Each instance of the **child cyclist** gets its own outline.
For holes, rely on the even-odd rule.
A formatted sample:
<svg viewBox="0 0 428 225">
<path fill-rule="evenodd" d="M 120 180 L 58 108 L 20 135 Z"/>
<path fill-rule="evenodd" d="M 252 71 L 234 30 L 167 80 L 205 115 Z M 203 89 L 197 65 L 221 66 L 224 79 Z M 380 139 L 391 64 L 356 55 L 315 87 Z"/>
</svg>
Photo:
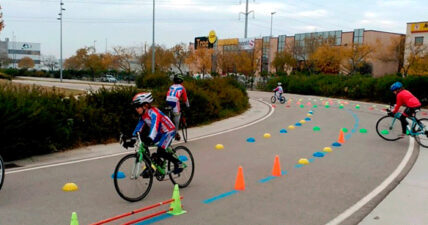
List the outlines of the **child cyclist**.
<svg viewBox="0 0 428 225">
<path fill-rule="evenodd" d="M 174 169 L 172 172 L 175 174 L 181 173 L 184 170 L 181 166 L 181 162 L 170 153 L 166 152 L 166 150 L 170 145 L 175 135 L 175 127 L 171 120 L 163 113 L 157 108 L 152 106 L 153 98 L 151 93 L 139 93 L 134 96 L 132 100 L 132 104 L 135 108 L 138 114 L 141 116 L 137 125 L 133 133 L 133 138 L 131 142 L 125 143 L 124 147 L 133 147 L 136 141 L 137 132 L 141 133 L 144 128 L 149 128 L 148 136 L 142 135 L 141 138 L 145 143 L 149 145 L 152 143 L 158 143 L 157 156 L 161 158 L 166 159 L 170 161 L 174 164 Z M 143 172 L 143 177 L 147 174 Z"/>
<path fill-rule="evenodd" d="M 174 84 L 170 86 L 169 90 L 168 90 L 166 98 L 167 104 L 173 108 L 173 113 L 176 133 L 175 134 L 175 138 L 176 140 L 180 140 L 180 136 L 178 132 L 181 113 L 180 104 L 180 99 L 182 99 L 185 103 L 188 109 L 190 106 L 185 87 L 182 85 L 183 81 L 183 77 L 182 75 L 178 75 L 174 77 Z"/>
<path fill-rule="evenodd" d="M 278 82 L 278 86 L 272 91 L 275 92 L 275 96 L 276 96 L 278 100 L 281 99 L 283 93 L 283 89 L 281 85 L 282 85 L 281 82 Z"/>
<path fill-rule="evenodd" d="M 402 114 L 399 119 L 400 119 L 402 127 L 402 134 L 398 137 L 403 138 L 406 134 L 406 128 L 408 124 L 407 120 L 406 122 L 406 117 L 410 116 L 414 116 L 413 115 L 417 109 L 420 109 L 421 105 L 420 101 L 410 92 L 409 91 L 404 89 L 402 83 L 400 82 L 395 82 L 390 86 L 390 90 L 396 95 L 396 104 L 394 109 L 392 112 L 388 110 L 388 115 L 390 116 L 394 116 L 399 110 L 401 106 L 406 106 L 406 108 Z"/>
</svg>

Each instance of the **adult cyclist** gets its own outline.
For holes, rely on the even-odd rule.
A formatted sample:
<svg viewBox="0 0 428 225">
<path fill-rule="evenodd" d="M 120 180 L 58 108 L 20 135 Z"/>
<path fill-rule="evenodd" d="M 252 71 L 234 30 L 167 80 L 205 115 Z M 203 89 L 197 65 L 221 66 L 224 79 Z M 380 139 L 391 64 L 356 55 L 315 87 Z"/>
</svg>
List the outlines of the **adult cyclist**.
<svg viewBox="0 0 428 225">
<path fill-rule="evenodd" d="M 151 93 L 139 93 L 134 96 L 132 100 L 132 104 L 135 108 L 138 114 L 141 116 L 137 125 L 133 133 L 133 138 L 131 143 L 127 143 L 127 147 L 131 147 L 135 145 L 137 132 L 142 133 L 144 128 L 148 128 L 149 131 L 147 136 L 143 135 L 142 140 L 149 145 L 153 143 L 158 143 L 157 153 L 156 153 L 158 157 L 169 160 L 174 164 L 174 168 L 173 173 L 177 174 L 183 171 L 183 168 L 181 166 L 181 162 L 170 153 L 165 150 L 170 146 L 170 145 L 175 134 L 175 127 L 172 121 L 163 113 L 157 108 L 151 105 L 153 98 Z M 143 177 L 148 177 L 148 172 L 143 171 Z"/>
<path fill-rule="evenodd" d="M 402 83 L 400 82 L 395 82 L 390 86 L 390 90 L 396 95 L 396 104 L 394 109 L 392 112 L 388 110 L 388 115 L 391 116 L 395 116 L 395 115 L 399 110 L 401 106 L 406 106 L 406 108 L 402 114 L 399 118 L 401 122 L 402 128 L 402 134 L 399 135 L 400 138 L 403 138 L 406 134 L 406 128 L 408 124 L 407 120 L 406 122 L 406 117 L 411 116 L 413 116 L 416 110 L 420 109 L 421 105 L 420 101 L 410 92 L 409 91 L 404 89 Z"/>
<path fill-rule="evenodd" d="M 183 100 L 188 108 L 190 107 L 189 101 L 187 95 L 186 89 L 185 88 L 182 84 L 184 80 L 182 75 L 176 75 L 173 80 L 174 84 L 170 86 L 170 87 L 167 93 L 166 98 L 167 104 L 172 107 L 173 114 L 173 118 L 175 125 L 175 138 L 176 140 L 180 140 L 181 138 L 178 132 L 181 113 L 180 104 L 180 100 Z"/>
</svg>

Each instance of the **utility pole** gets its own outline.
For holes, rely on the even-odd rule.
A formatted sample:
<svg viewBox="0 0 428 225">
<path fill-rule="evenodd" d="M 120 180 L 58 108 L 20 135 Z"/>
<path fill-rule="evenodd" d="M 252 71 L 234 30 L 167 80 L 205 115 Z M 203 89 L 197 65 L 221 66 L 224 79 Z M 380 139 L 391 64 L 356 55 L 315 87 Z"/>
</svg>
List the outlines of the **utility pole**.
<svg viewBox="0 0 428 225">
<path fill-rule="evenodd" d="M 106 38 L 105 52 L 106 54 L 107 52 L 107 45 L 108 39 Z"/>
<path fill-rule="evenodd" d="M 272 37 L 272 31 L 273 19 L 273 15 L 277 12 L 271 12 L 271 25 L 270 29 L 271 27 L 270 32 L 270 37 Z"/>
<path fill-rule="evenodd" d="M 253 10 L 249 11 L 248 12 L 249 6 L 249 0 L 246 0 L 246 10 L 244 14 L 244 12 L 240 12 L 240 16 L 242 13 L 245 17 L 245 29 L 244 38 L 247 38 L 248 28 L 248 15 L 252 13 L 253 13 L 253 18 L 254 16 L 254 12 Z"/>
<path fill-rule="evenodd" d="M 152 24 L 153 22 L 152 40 L 152 63 L 151 68 L 152 66 L 151 71 L 153 75 L 155 72 L 155 0 L 153 0 L 153 19 Z"/>
<path fill-rule="evenodd" d="M 94 40 L 94 46 L 93 44 L 94 52 L 96 52 L 96 40 Z"/>
<path fill-rule="evenodd" d="M 65 11 L 65 9 L 63 7 L 64 3 L 60 0 L 60 11 L 58 20 L 60 20 L 60 82 L 62 82 L 63 74 L 63 52 L 62 45 L 63 47 L 62 38 L 62 31 L 63 11 Z"/>
</svg>

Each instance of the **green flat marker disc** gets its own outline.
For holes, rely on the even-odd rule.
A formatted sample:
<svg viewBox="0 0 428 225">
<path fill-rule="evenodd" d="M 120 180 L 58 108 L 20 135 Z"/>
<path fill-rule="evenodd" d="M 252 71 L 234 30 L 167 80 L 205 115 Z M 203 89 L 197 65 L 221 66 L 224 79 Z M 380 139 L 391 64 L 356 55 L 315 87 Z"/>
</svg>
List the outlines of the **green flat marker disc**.
<svg viewBox="0 0 428 225">
<path fill-rule="evenodd" d="M 389 133 L 389 131 L 387 130 L 383 130 L 382 129 L 381 134 L 388 135 Z"/>
<path fill-rule="evenodd" d="M 342 131 L 345 133 L 349 132 L 348 131 L 348 129 L 346 128 L 342 128 Z"/>
<path fill-rule="evenodd" d="M 360 133 L 367 133 L 367 129 L 360 129 Z"/>
</svg>

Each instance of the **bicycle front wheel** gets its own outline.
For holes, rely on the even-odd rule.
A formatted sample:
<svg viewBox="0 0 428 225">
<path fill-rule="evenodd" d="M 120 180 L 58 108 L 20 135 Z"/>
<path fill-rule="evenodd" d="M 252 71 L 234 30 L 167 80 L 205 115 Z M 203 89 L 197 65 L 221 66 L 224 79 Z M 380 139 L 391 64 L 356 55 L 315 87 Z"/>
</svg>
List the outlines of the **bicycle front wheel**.
<svg viewBox="0 0 428 225">
<path fill-rule="evenodd" d="M 274 103 L 276 102 L 276 97 L 274 96 L 271 97 L 271 102 Z"/>
<path fill-rule="evenodd" d="M 388 116 L 384 116 L 377 121 L 376 126 L 376 131 L 379 136 L 384 139 L 388 141 L 395 141 L 401 138 L 399 136 L 402 132 L 402 130 L 401 125 L 399 120 L 394 118 L 395 117 Z"/>
<path fill-rule="evenodd" d="M 174 153 L 174 156 L 178 158 L 182 163 L 184 167 L 184 169 L 181 173 L 177 174 L 170 173 L 169 176 L 173 184 L 178 184 L 180 188 L 183 188 L 188 186 L 191 182 L 193 178 L 195 166 L 193 157 L 189 149 L 184 146 L 177 146 L 177 147 L 173 149 Z M 173 163 L 169 161 L 168 164 L 168 171 L 172 171 L 174 169 L 174 165 Z"/>
<path fill-rule="evenodd" d="M 150 164 L 144 160 L 139 163 L 138 154 L 129 154 L 122 158 L 118 163 L 115 169 L 113 176 L 115 188 L 120 197 L 130 202 L 134 202 L 142 200 L 149 192 L 151 188 L 153 181 L 153 172 L 151 168 L 150 169 Z M 145 171 L 144 174 L 145 176 L 143 178 L 143 171 Z"/>
<path fill-rule="evenodd" d="M 286 102 L 286 98 L 285 97 L 281 97 L 280 99 L 280 103 L 283 104 Z"/>
<path fill-rule="evenodd" d="M 185 143 L 187 143 L 187 137 L 188 139 L 187 130 L 187 123 L 185 118 L 183 116 L 180 121 L 180 125 L 182 132 L 182 136 Z"/>
<path fill-rule="evenodd" d="M 0 190 L 1 190 L 4 180 L 5 171 L 4 162 L 1 156 L 0 157 Z"/>
<path fill-rule="evenodd" d="M 418 123 L 419 124 L 415 125 L 415 132 L 420 134 L 415 136 L 415 140 L 422 146 L 426 148 L 428 148 L 428 119 L 426 118 L 421 118 L 423 119 L 418 119 Z"/>
</svg>

